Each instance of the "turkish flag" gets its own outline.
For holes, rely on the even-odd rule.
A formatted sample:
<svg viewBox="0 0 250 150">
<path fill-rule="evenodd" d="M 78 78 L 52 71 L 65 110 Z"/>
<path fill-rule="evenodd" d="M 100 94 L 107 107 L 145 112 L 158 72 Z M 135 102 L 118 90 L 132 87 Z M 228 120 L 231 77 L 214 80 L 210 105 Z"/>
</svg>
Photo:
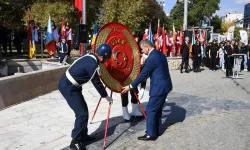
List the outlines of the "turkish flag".
<svg viewBox="0 0 250 150">
<path fill-rule="evenodd" d="M 82 0 L 75 0 L 75 7 L 80 11 L 82 11 Z"/>
</svg>

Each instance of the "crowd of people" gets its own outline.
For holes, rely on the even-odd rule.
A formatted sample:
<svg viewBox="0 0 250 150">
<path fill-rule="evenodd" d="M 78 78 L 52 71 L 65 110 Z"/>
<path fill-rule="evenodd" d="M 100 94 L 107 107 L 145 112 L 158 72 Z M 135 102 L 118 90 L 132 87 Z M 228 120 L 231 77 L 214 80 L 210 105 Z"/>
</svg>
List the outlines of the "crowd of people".
<svg viewBox="0 0 250 150">
<path fill-rule="evenodd" d="M 193 71 L 196 72 L 200 72 L 201 67 L 204 66 L 208 67 L 210 71 L 215 71 L 219 68 L 220 68 L 224 71 L 226 71 L 226 76 L 228 77 L 233 74 L 233 73 L 232 69 L 237 67 L 241 71 L 250 71 L 250 44 L 249 42 L 246 46 L 243 42 L 234 40 L 228 41 L 224 41 L 219 43 L 215 40 L 213 40 L 213 42 L 206 44 L 201 44 L 200 40 L 196 42 L 192 47 L 192 51 L 190 54 L 189 43 L 189 37 L 186 37 L 184 42 L 181 47 L 182 62 L 181 67 L 181 74 L 182 72 L 184 62 L 185 64 L 185 72 L 189 73 L 188 68 L 188 62 L 190 55 L 192 55 L 193 63 Z M 234 57 L 231 56 L 234 54 L 240 54 L 239 59 L 239 66 L 234 66 Z"/>
</svg>

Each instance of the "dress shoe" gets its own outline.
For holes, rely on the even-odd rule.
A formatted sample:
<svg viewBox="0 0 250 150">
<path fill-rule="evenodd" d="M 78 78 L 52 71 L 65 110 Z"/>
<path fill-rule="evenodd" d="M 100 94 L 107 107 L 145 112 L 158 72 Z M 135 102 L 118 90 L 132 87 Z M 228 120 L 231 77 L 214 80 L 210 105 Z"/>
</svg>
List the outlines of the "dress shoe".
<svg viewBox="0 0 250 150">
<path fill-rule="evenodd" d="M 185 73 L 189 73 L 189 71 L 185 71 Z"/>
<path fill-rule="evenodd" d="M 88 135 L 84 136 L 84 137 L 82 141 L 83 142 L 88 142 L 96 140 L 95 137 Z"/>
<path fill-rule="evenodd" d="M 79 141 L 81 140 L 74 140 L 74 138 L 71 142 L 70 146 L 68 147 L 72 150 L 83 150 L 84 148 L 81 142 Z"/>
<path fill-rule="evenodd" d="M 149 136 L 145 134 L 144 136 L 138 137 L 138 140 L 147 141 L 154 141 L 159 137 L 155 136 Z"/>
</svg>

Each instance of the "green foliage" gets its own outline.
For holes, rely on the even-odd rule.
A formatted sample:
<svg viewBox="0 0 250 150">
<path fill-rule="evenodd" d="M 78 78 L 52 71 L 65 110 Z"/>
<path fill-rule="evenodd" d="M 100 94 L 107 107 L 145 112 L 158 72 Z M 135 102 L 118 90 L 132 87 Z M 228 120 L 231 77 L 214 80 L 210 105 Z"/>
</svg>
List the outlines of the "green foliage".
<svg viewBox="0 0 250 150">
<path fill-rule="evenodd" d="M 172 9 L 170 14 L 171 24 L 174 23 L 175 25 L 176 30 L 180 30 L 180 26 L 181 27 L 183 26 L 184 10 L 184 5 L 183 3 L 179 3 L 177 2 L 176 4 Z"/>
<path fill-rule="evenodd" d="M 162 23 L 168 24 L 167 23 L 167 18 L 164 12 L 161 8 L 159 4 L 154 0 L 118 0 L 107 0 L 103 2 L 103 13 L 100 17 L 100 19 L 102 23 L 115 22 L 119 22 L 127 26 L 131 30 L 135 32 L 138 32 L 145 29 L 146 28 L 148 28 L 150 23 L 151 23 L 154 32 L 156 32 L 157 28 L 158 19 L 160 19 L 162 25 Z"/>
<path fill-rule="evenodd" d="M 228 30 L 229 27 L 234 26 L 235 26 L 235 22 L 233 21 L 229 22 L 222 22 L 221 27 L 222 34 L 223 32 L 225 34 Z"/>
<path fill-rule="evenodd" d="M 214 16 L 211 20 L 211 26 L 215 27 L 214 28 L 214 32 L 217 33 L 222 33 L 222 29 L 221 28 L 222 22 L 218 15 Z"/>
<path fill-rule="evenodd" d="M 191 2 L 189 3 L 188 4 L 188 27 L 196 26 L 200 26 L 201 24 L 200 25 L 201 20 L 207 22 L 208 22 L 208 18 L 209 18 L 217 11 L 215 10 L 219 10 L 219 6 L 220 0 L 188 0 Z M 170 13 L 170 18 L 173 19 L 173 20 L 177 26 L 177 27 L 183 24 L 184 10 L 184 5 L 183 3 L 177 2 L 175 6 L 173 8 Z"/>
<path fill-rule="evenodd" d="M 31 6 L 34 1 L 35 0 L 21 0 L 23 1 L 17 0 L 1 0 L 1 2 L 4 2 L 4 5 L 1 5 L 0 8 L 0 19 L 1 25 L 3 22 L 3 24 L 12 28 L 13 28 L 22 24 L 23 23 L 22 20 L 24 14 L 27 9 Z"/>
<path fill-rule="evenodd" d="M 71 17 L 77 15 L 74 5 L 72 5 L 72 3 L 63 1 L 65 2 L 53 2 L 49 3 L 45 2 L 37 2 L 33 4 L 30 10 L 31 11 L 27 11 L 24 17 L 24 20 L 28 21 L 28 15 L 30 14 L 31 19 L 34 20 L 37 24 L 41 24 L 41 27 L 47 27 L 48 19 L 50 14 L 52 20 L 54 20 L 57 27 L 59 27 L 63 18 L 65 19 L 65 22 L 69 22 L 70 24 L 74 24 L 76 21 L 75 17 Z"/>
</svg>

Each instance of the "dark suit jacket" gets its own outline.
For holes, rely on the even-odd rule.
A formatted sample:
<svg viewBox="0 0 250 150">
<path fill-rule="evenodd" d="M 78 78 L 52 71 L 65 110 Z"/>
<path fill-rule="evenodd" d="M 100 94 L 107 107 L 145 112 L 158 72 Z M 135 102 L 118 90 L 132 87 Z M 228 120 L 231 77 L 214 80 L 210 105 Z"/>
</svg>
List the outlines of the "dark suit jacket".
<svg viewBox="0 0 250 150">
<path fill-rule="evenodd" d="M 182 57 L 189 57 L 189 46 L 185 43 L 187 42 L 183 42 L 182 46 L 181 47 L 180 54 L 181 52 Z"/>
<path fill-rule="evenodd" d="M 201 45 L 194 44 L 192 47 L 192 53 L 193 57 L 197 58 L 199 54 L 201 57 Z"/>
<path fill-rule="evenodd" d="M 155 50 L 152 50 L 145 62 L 145 64 L 139 76 L 135 79 L 131 85 L 133 86 L 131 87 L 136 87 L 143 81 L 149 77 L 150 77 L 150 89 L 149 94 L 151 97 L 156 96 L 168 94 L 172 89 L 172 83 L 171 78 L 169 72 L 168 64 L 167 59 L 162 52 L 159 51 L 154 49 Z"/>
</svg>

